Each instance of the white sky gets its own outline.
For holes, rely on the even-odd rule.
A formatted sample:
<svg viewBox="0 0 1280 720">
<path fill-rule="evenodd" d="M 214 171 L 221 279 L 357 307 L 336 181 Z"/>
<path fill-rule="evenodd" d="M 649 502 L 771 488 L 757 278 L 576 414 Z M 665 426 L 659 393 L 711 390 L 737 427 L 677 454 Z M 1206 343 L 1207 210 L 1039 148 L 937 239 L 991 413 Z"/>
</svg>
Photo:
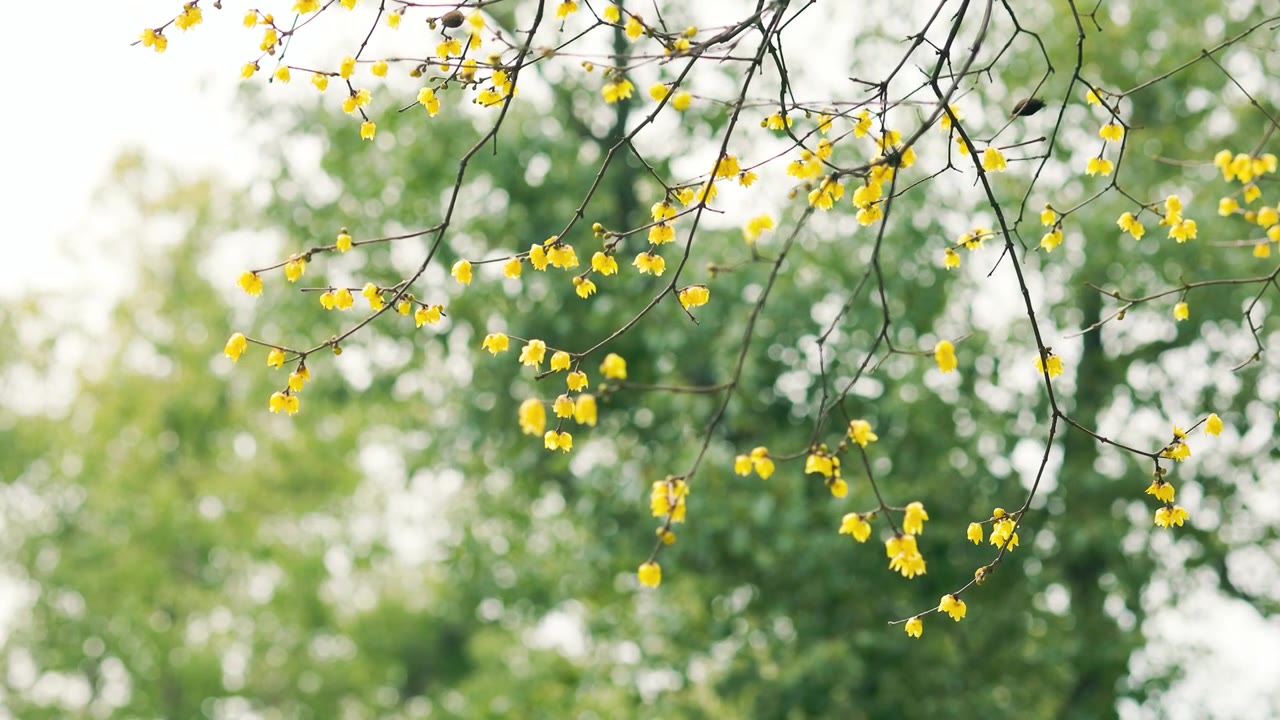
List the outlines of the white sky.
<svg viewBox="0 0 1280 720">
<path fill-rule="evenodd" d="M 0 131 L 0 213 L 6 228 L 0 235 L 0 297 L 12 297 L 23 289 L 75 288 L 89 276 L 56 248 L 79 224 L 92 228 L 93 219 L 84 217 L 91 193 L 106 179 L 113 159 L 127 146 L 136 146 L 192 172 L 215 167 L 235 179 L 249 179 L 254 168 L 247 144 L 240 142 L 229 110 L 236 81 L 234 58 L 215 64 L 219 55 L 226 57 L 230 32 L 244 29 L 224 11 L 223 23 L 208 23 L 184 34 L 173 30 L 167 53 L 159 54 L 130 45 L 144 26 L 170 17 L 182 5 L 174 0 L 70 0 L 56 4 L 12 1 L 0 4 L 0 43 L 9 72 L 7 95 L 10 99 L 4 133 Z"/>
<path fill-rule="evenodd" d="M 177 0 L 67 0 L 57 3 L 10 0 L 0 4 L 0 43 L 8 73 L 8 117 L 0 134 L 0 217 L 5 225 L 0 240 L 0 301 L 28 291 L 77 289 L 102 281 L 103 266 L 85 264 L 63 251 L 81 231 L 112 224 L 110 218 L 87 217 L 91 195 L 108 177 L 112 161 L 126 147 L 134 146 L 193 175 L 213 169 L 233 182 L 248 182 L 257 170 L 254 153 L 232 111 L 245 32 L 238 19 L 246 4 L 227 1 L 227 11 L 206 10 L 206 23 L 187 34 L 172 29 L 168 51 L 161 55 L 130 45 L 142 27 L 171 16 L 181 3 Z M 1229 696 L 1243 701 L 1219 716 L 1262 717 L 1251 698 L 1276 697 L 1266 674 L 1240 672 L 1239 660 L 1262 657 L 1262 648 L 1280 646 L 1279 625 L 1237 605 L 1217 605 L 1216 611 L 1198 607 L 1187 615 L 1162 616 L 1148 629 L 1161 645 L 1178 639 L 1168 622 L 1218 653 L 1207 653 L 1202 664 L 1186 667 L 1190 677 L 1171 694 L 1180 703 L 1209 702 Z M 0 617 L 16 598 L 0 585 Z M 1125 717 L 1145 717 L 1134 708 L 1123 708 Z M 1254 649 L 1243 651 L 1243 642 L 1255 642 Z M 1212 640 L 1229 635 L 1226 645 Z"/>
</svg>

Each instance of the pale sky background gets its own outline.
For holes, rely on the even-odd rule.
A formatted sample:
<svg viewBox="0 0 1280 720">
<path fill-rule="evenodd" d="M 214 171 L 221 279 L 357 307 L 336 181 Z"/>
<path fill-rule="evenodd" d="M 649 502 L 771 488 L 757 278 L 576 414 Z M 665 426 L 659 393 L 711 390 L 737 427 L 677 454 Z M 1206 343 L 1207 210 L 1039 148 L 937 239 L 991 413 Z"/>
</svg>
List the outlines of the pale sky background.
<svg viewBox="0 0 1280 720">
<path fill-rule="evenodd" d="M 89 216 L 91 195 L 108 177 L 113 159 L 126 147 L 139 146 L 153 157 L 195 175 L 210 171 L 243 188 L 257 173 L 256 157 L 234 110 L 245 32 L 238 21 L 248 4 L 229 0 L 224 11 L 205 10 L 205 24 L 185 34 L 173 29 L 168 50 L 162 55 L 130 45 L 142 27 L 172 15 L 178 0 L 72 0 L 56 3 L 11 0 L 0 4 L 0 48 L 8 69 L 8 118 L 0 135 L 0 217 L 5 225 L 0 240 L 0 301 L 31 291 L 83 290 L 85 302 L 117 296 L 127 285 L 129 258 L 116 256 L 93 231 L 111 225 L 113 219 Z M 1280 710 L 1280 655 L 1280 618 L 1263 618 L 1242 603 L 1227 603 L 1209 590 L 1184 609 L 1156 613 L 1145 628 L 1154 642 L 1147 656 L 1157 666 L 1171 658 L 1185 658 L 1187 677 L 1173 688 L 1160 717 L 1184 717 L 1265 718 Z M 0 616 L 19 599 L 0 585 Z M 1121 707 L 1125 718 L 1155 717 L 1150 709 Z M 1138 658 L 1134 669 L 1140 671 L 1146 660 Z"/>
</svg>

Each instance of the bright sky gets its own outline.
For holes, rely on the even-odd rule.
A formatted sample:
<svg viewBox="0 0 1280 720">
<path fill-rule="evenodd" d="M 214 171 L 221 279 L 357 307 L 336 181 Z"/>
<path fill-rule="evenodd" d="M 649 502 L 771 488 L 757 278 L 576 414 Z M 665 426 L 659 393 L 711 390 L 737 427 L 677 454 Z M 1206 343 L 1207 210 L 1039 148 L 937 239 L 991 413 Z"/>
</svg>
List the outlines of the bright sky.
<svg viewBox="0 0 1280 720">
<path fill-rule="evenodd" d="M 58 250 L 73 229 L 94 226 L 84 214 L 92 191 L 107 179 L 111 162 L 125 147 L 135 146 L 193 172 L 214 167 L 239 180 L 253 173 L 252 156 L 240 141 L 228 110 L 236 82 L 233 59 L 215 66 L 238 22 L 208 23 L 184 35 L 176 31 L 164 55 L 129 46 L 144 25 L 171 16 L 180 3 L 169 0 L 133 0 L 129 2 L 67 0 L 52 18 L 50 4 L 35 2 L 6 2 L 0 5 L 0 46 L 12 60 L 5 64 L 24 68 L 8 77 L 8 94 L 12 101 L 6 132 L 0 134 L 0 209 L 6 228 L 0 236 L 0 297 L 12 297 L 23 289 L 74 288 L 89 278 L 85 269 Z"/>
<path fill-rule="evenodd" d="M 253 151 L 233 113 L 238 68 L 244 35 L 238 19 L 242 3 L 221 12 L 206 9 L 206 24 L 185 34 L 172 29 L 169 49 L 162 56 L 130 44 L 144 25 L 173 15 L 179 0 L 64 0 L 53 15 L 53 3 L 11 0 L 0 4 L 0 45 L 8 56 L 6 66 L 22 70 L 8 74 L 9 130 L 0 134 L 0 212 L 5 228 L 0 235 L 0 301 L 28 291 L 81 288 L 108 281 L 112 269 L 130 262 L 101 247 L 87 256 L 108 262 L 84 262 L 83 246 L 74 256 L 64 251 L 77 237 L 94 238 L 93 229 L 111 225 L 113 219 L 87 217 L 92 192 L 108 178 L 112 160 L 124 149 L 132 146 L 195 175 L 212 169 L 232 181 L 248 182 L 258 169 Z M 1280 646 L 1280 624 L 1239 605 L 1212 600 L 1184 613 L 1160 613 L 1147 627 L 1155 648 L 1204 644 L 1206 650 L 1200 661 L 1184 667 L 1189 677 L 1169 694 L 1179 706 L 1217 705 L 1217 717 L 1264 717 L 1268 711 L 1259 698 L 1276 698 L 1271 675 L 1246 670 L 1266 667 L 1265 648 Z M 17 598 L 0 585 L 0 618 Z M 1125 717 L 1146 717 L 1135 708 L 1121 708 Z"/>
</svg>

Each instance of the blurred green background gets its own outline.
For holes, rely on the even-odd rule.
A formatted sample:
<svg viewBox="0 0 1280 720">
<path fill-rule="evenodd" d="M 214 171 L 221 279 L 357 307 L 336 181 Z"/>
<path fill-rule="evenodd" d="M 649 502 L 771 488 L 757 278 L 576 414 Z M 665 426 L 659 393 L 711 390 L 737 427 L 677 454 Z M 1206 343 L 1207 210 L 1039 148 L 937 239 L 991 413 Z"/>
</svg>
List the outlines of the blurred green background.
<svg viewBox="0 0 1280 720">
<path fill-rule="evenodd" d="M 1149 468 L 1073 432 L 1061 436 L 1018 550 L 968 601 L 969 616 L 957 625 L 931 615 L 919 641 L 884 623 L 929 608 L 994 554 L 961 541 L 966 523 L 1020 502 L 1046 433 L 1043 391 L 1023 377 L 1035 353 L 1024 323 L 992 311 L 985 274 L 997 255 L 967 255 L 965 272 L 947 274 L 937 261 L 946 242 L 983 221 L 977 192 L 921 188 L 901 199 L 883 244 L 898 347 L 931 348 L 933 338 L 963 336 L 959 380 L 940 376 L 927 357 L 891 356 L 846 404 L 877 427 L 876 470 L 894 501 L 924 500 L 932 518 L 921 541 L 930 572 L 910 582 L 889 572 L 877 541 L 859 547 L 835 532 L 842 513 L 871 506 L 869 487 L 850 473 L 851 497 L 839 502 L 791 462 L 768 481 L 732 475 L 732 456 L 762 443 L 782 453 L 809 442 L 817 374 L 813 343 L 867 267 L 871 236 L 851 231 L 851 214 L 806 228 L 762 316 L 742 385 L 695 481 L 679 543 L 664 552 L 662 588 L 641 592 L 633 574 L 652 542 L 648 484 L 689 465 L 715 404 L 710 396 L 624 391 L 602 395 L 599 426 L 575 432 L 575 452 L 552 455 L 518 432 L 514 409 L 525 397 L 559 394 L 513 362 L 478 353 L 480 338 L 496 329 L 569 346 L 609 334 L 660 286 L 625 269 L 587 303 L 573 296 L 566 277 L 527 273 L 517 284 L 484 273 L 463 293 L 446 276 L 453 259 L 525 248 L 562 228 L 634 107 L 596 108 L 598 74 L 542 78 L 546 96 L 513 106 L 496 156 L 484 151 L 472 165 L 447 250 L 414 290 L 419 299 L 446 304 L 447 321 L 422 331 L 394 316 L 348 343 L 341 358 L 318 357 L 296 418 L 267 415 L 266 399 L 283 377 L 251 352 L 234 368 L 219 352 L 233 330 L 302 346 L 340 331 L 342 320 L 272 275 L 255 303 L 233 288 L 236 272 L 330 240 L 343 225 L 364 238 L 433 224 L 477 124 L 452 105 L 428 124 L 419 112 L 380 115 L 377 143 L 361 142 L 350 120 L 313 100 L 282 105 L 248 90 L 242 107 L 274 132 L 258 143 L 265 181 L 246 188 L 125 151 L 94 205 L 131 210 L 121 246 L 141 249 L 136 281 L 97 332 L 80 324 L 74 295 L 36 294 L 0 306 L 0 482 L 3 488 L 3 565 L 12 612 L 4 639 L 2 705 L 13 718 L 832 717 L 1277 717 L 1280 694 L 1263 680 L 1227 701 L 1203 678 L 1256 656 L 1238 618 L 1274 632 L 1279 595 L 1274 361 L 1230 371 L 1252 346 L 1239 314 L 1256 287 L 1192 294 L 1192 321 L 1174 325 L 1169 300 L 1074 341 L 1063 337 L 1105 315 L 1111 306 L 1085 280 L 1139 295 L 1189 280 L 1269 273 L 1272 263 L 1211 241 L 1238 239 L 1242 225 L 1216 218 L 1217 197 L 1230 191 L 1206 162 L 1220 147 L 1252 151 L 1270 123 L 1211 64 L 1201 63 L 1129 98 L 1133 136 L 1121 181 L 1132 195 L 1153 200 L 1178 191 L 1202 227 L 1199 245 L 1120 236 L 1113 220 L 1131 206 L 1113 193 L 1070 220 L 1063 248 L 1025 261 L 1055 348 L 1071 368 L 1055 386 L 1074 419 L 1142 447 L 1159 447 L 1169 427 L 1216 410 L 1230 427 L 1216 443 L 1193 438 L 1194 456 L 1172 474 L 1192 521 L 1174 534 L 1150 527 Z M 607 350 L 625 356 L 634 382 L 698 386 L 726 381 L 765 264 L 710 276 L 703 266 L 747 260 L 741 217 L 708 229 L 694 249 L 687 281 L 712 283 L 713 301 L 695 326 L 670 302 Z M 1090 32 L 1083 76 L 1108 88 L 1131 87 L 1196 55 L 1201 48 L 1280 11 L 1276 2 L 1137 4 L 1105 4 Z M 1069 207 L 1101 186 L 1078 172 L 1101 120 L 1073 102 L 1058 149 L 1020 229 L 1034 244 L 1043 202 Z M 1037 45 L 1025 34 L 961 104 L 972 124 L 992 127 L 1044 72 Z M 419 262 L 423 243 L 408 241 L 314 261 L 303 284 L 398 279 Z M 611 227 L 638 226 L 659 194 L 638 162 L 610 168 L 586 215 Z M 1280 57 L 1271 28 L 1227 52 L 1225 64 L 1275 112 Z M 1057 69 L 1039 93 L 1054 103 L 1066 92 L 1077 39 L 1067 8 L 1053 4 L 1033 24 Z M 858 304 L 833 336 L 828 371 L 847 378 L 878 329 L 879 307 Z M 654 159 L 662 173 L 725 126 L 724 112 L 703 103 Z M 1030 173 L 1016 169 L 996 189 L 1016 208 Z M 868 30 L 867 48 L 896 46 L 894 26 Z M 599 243 L 583 228 L 572 240 L 585 260 Z M 1025 135 L 1048 132 L 1054 118 L 1035 117 Z M 802 209 L 793 202 L 778 217 L 784 230 Z M 1261 202 L 1280 201 L 1272 181 Z"/>
</svg>

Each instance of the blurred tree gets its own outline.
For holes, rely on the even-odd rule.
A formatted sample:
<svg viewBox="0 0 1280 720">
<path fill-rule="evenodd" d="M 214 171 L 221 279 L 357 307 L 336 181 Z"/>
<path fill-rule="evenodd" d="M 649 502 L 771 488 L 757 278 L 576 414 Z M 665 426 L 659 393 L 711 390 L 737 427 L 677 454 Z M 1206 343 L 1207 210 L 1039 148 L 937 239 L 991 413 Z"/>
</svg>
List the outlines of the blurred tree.
<svg viewBox="0 0 1280 720">
<path fill-rule="evenodd" d="M 953 124 L 982 134 L 1002 125 L 1016 97 L 1045 97 L 1048 109 L 1009 125 L 1011 172 L 979 171 L 955 151 L 957 134 L 931 129 L 932 94 L 898 104 L 897 80 L 881 90 L 875 135 L 893 120 L 926 130 L 914 147 L 959 169 L 919 185 L 887 180 L 883 224 L 858 228 L 853 206 L 818 215 L 800 199 L 782 206 L 773 232 L 744 245 L 738 227 L 762 208 L 730 198 L 724 221 L 707 212 L 696 241 L 668 254 L 668 271 L 712 287 L 713 303 L 692 313 L 665 301 L 601 350 L 627 358 L 627 381 L 602 381 L 596 353 L 583 363 L 600 406 L 598 426 L 576 428 L 572 454 L 548 454 L 519 433 L 515 408 L 530 397 L 552 404 L 564 375 L 536 379 L 509 357 L 476 353 L 490 331 L 588 348 L 641 310 L 669 281 L 624 270 L 584 302 L 558 273 L 504 280 L 488 265 L 562 230 L 573 217 L 624 233 L 645 226 L 665 191 L 654 178 L 684 177 L 714 139 L 767 118 L 809 74 L 797 65 L 760 81 L 783 97 L 771 103 L 713 102 L 742 79 L 732 64 L 691 85 L 696 101 L 659 143 L 618 143 L 653 111 L 639 100 L 599 105 L 599 77 L 514 61 L 530 99 L 509 105 L 489 152 L 491 119 L 442 91 L 439 117 L 386 113 L 371 144 L 330 111 L 307 105 L 272 110 L 286 140 L 265 149 L 273 196 L 261 210 L 216 184 L 149 181 L 156 169 L 127 163 L 116 185 L 151 216 L 181 225 L 183 241 L 151 260 L 136 295 L 122 304 L 68 411 L 45 419 L 0 415 L 0 468 L 16 575 L 28 581 L 35 600 L 8 640 L 7 701 L 18 717 L 843 717 L 1007 715 L 1072 718 L 1109 717 L 1123 699 L 1156 707 L 1179 666 L 1132 667 L 1146 619 L 1184 594 L 1214 587 L 1271 613 L 1280 595 L 1240 560 L 1277 551 L 1274 519 L 1248 501 L 1275 484 L 1273 363 L 1264 355 L 1232 373 L 1257 347 L 1240 311 L 1267 283 L 1189 288 L 1190 322 L 1169 317 L 1177 295 L 1122 307 L 1086 282 L 1136 299 L 1197 280 L 1264 276 L 1276 266 L 1222 240 L 1255 244 L 1242 213 L 1208 221 L 1228 187 L 1207 160 L 1225 143 L 1261 156 L 1275 129 L 1273 96 L 1262 113 L 1232 83 L 1263 93 L 1259 74 L 1226 68 L 1277 61 L 1246 34 L 1215 58 L 1199 49 L 1276 22 L 1274 2 L 1219 15 L 1198 7 L 1057 8 L 1033 36 L 1007 6 L 961 2 L 935 46 L 968 44 L 984 10 L 996 12 L 971 72 L 961 69 Z M 301 284 L 390 288 L 425 267 L 411 289 L 417 301 L 445 306 L 443 321 L 420 329 L 392 312 L 342 342 L 338 358 L 320 344 L 295 418 L 264 414 L 284 372 L 227 370 L 211 350 L 225 328 L 299 347 L 343 334 L 352 323 L 317 308 L 317 293 L 279 293 L 277 278 L 251 309 L 213 268 L 227 229 L 259 225 L 284 231 L 282 257 L 329 243 L 345 226 L 357 240 L 403 235 L 451 217 L 446 242 L 431 233 L 314 256 Z M 1152 459 L 1110 443 L 1161 450 L 1170 421 L 1190 425 L 1211 408 L 1232 427 L 1217 442 L 1188 438 L 1196 454 L 1170 474 L 1193 520 L 1173 533 L 1150 528 Z M 928 610 L 992 562 L 994 550 L 962 542 L 966 524 L 1025 501 L 1021 546 L 971 591 L 964 623 L 929 614 L 919 642 L 882 623 Z M 885 572 L 886 557 L 835 532 L 845 512 L 878 510 L 875 538 L 885 540 L 917 497 L 932 516 L 919 541 L 929 572 L 908 582 Z M 693 466 L 688 523 L 661 553 L 666 574 L 658 592 L 638 592 L 633 567 L 648 554 L 653 519 L 643 510 L 652 482 Z M 879 433 L 864 470 L 857 448 L 844 455 L 850 494 L 841 500 L 794 462 L 861 416 Z M 1108 113 L 1084 102 L 1089 87 L 1136 90 L 1106 96 L 1134 138 L 1110 177 L 1080 176 Z M 1202 222 L 1200 243 L 1177 244 L 1150 220 L 1172 193 Z M 770 480 L 734 475 L 734 456 L 767 443 L 780 465 Z M 895 47 L 904 18 L 884 18 L 858 32 L 867 56 Z M 1045 344 L 1067 361 L 1051 401 L 1030 367 Z M 10 377 L 39 370 L 62 328 L 7 362 Z M 1049 254 L 1034 247 L 1045 202 L 1062 218 L 1062 245 Z M 731 52 L 750 53 L 787 13 L 782 3 L 755 5 L 757 37 Z M 1015 234 L 967 254 L 959 233 L 1004 225 Z M 959 374 L 944 374 L 928 360 L 937 339 L 956 339 Z M 615 30 L 602 52 L 619 68 L 646 60 Z M 744 158 L 789 145 L 781 129 L 733 145 Z M 1142 203 L 1150 237 L 1137 243 L 1114 220 Z M 580 228 L 571 236 L 585 260 L 621 235 L 592 240 Z M 475 263 L 476 281 L 464 290 L 447 272 L 462 257 Z M 702 25 L 693 9 L 665 7 L 664 26 Z M 529 24 L 500 2 L 490 20 L 507 29 Z M 4 319 L 13 328 L 52 321 L 30 309 Z M 939 263 L 945 246 L 965 254 L 959 272 Z M 1039 321 L 1033 338 L 1020 293 L 1025 291 Z M 319 139 L 318 168 L 298 148 Z M 258 262 L 257 240 L 233 248 Z"/>
</svg>

